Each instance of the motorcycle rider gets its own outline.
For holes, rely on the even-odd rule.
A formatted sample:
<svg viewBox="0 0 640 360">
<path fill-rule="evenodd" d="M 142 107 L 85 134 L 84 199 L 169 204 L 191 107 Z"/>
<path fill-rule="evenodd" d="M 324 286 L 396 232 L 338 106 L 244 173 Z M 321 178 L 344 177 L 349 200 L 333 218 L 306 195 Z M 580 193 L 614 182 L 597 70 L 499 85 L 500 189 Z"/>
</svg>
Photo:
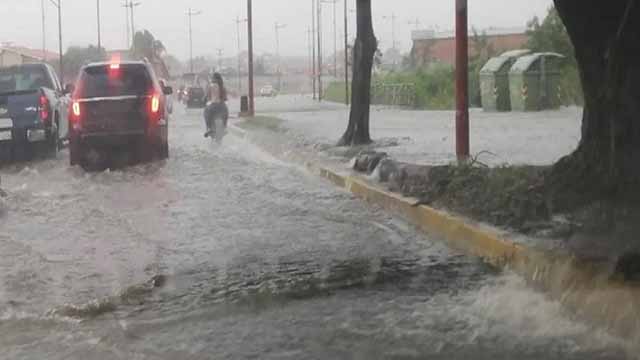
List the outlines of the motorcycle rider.
<svg viewBox="0 0 640 360">
<path fill-rule="evenodd" d="M 222 76 L 216 71 L 212 76 L 207 91 L 207 105 L 205 109 L 204 114 L 207 130 L 205 137 L 211 136 L 215 131 L 215 126 L 214 119 L 222 119 L 224 123 L 224 127 L 226 128 L 228 120 L 229 114 L 228 108 L 226 104 L 227 99 L 227 93 Z"/>
</svg>

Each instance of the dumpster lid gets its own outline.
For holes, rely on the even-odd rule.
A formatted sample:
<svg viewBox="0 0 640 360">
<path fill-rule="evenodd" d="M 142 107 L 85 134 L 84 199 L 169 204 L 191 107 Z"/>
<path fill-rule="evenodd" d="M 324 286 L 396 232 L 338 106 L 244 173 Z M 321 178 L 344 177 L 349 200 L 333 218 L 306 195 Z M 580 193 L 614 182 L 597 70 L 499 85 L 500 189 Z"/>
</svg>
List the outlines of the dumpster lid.
<svg viewBox="0 0 640 360">
<path fill-rule="evenodd" d="M 531 52 L 531 50 L 527 49 L 516 49 L 518 50 L 513 50 L 507 51 L 501 54 L 500 56 L 502 57 L 506 57 L 515 58 L 530 54 Z"/>
<path fill-rule="evenodd" d="M 537 61 L 543 57 L 562 59 L 566 56 L 556 53 L 546 52 L 544 53 L 536 53 L 529 55 L 524 56 L 518 59 L 511 69 L 510 73 L 522 73 L 529 70 L 531 66 L 537 62 Z"/>
<path fill-rule="evenodd" d="M 508 51 L 504 53 L 499 56 L 491 58 L 483 67 L 480 72 L 482 74 L 487 74 L 494 73 L 500 71 L 505 64 L 511 60 L 527 54 L 531 53 L 531 51 L 526 49 L 520 50 L 514 50 Z"/>
</svg>

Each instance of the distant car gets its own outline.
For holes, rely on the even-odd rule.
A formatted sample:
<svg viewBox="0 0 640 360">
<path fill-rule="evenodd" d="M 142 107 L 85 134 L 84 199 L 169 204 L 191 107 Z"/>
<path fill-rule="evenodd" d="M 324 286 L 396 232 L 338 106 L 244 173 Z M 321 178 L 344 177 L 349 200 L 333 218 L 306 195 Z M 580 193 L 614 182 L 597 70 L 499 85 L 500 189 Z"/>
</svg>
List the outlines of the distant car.
<svg viewBox="0 0 640 360">
<path fill-rule="evenodd" d="M 37 151 L 53 156 L 57 154 L 62 141 L 68 137 L 67 114 L 69 103 L 68 89 L 63 89 L 53 68 L 47 64 L 36 63 L 0 68 L 0 159 L 12 160 L 19 156 L 28 157 Z"/>
<path fill-rule="evenodd" d="M 204 108 L 207 102 L 206 97 L 205 90 L 198 86 L 191 86 L 186 89 L 186 96 L 185 94 L 186 104 L 187 108 Z"/>
<path fill-rule="evenodd" d="M 277 95 L 277 93 L 275 89 L 272 85 L 265 85 L 267 86 L 263 86 L 260 90 L 260 96 L 263 97 L 273 97 Z"/>
<path fill-rule="evenodd" d="M 168 138 L 168 126 L 169 116 L 165 106 L 168 96 L 172 94 L 172 87 L 162 87 L 149 64 L 145 62 L 124 62 L 120 63 L 98 63 L 90 64 L 82 68 L 72 99 L 71 110 L 69 115 L 70 129 L 69 149 L 71 165 L 87 165 L 110 155 L 112 151 L 123 150 L 133 153 L 138 161 L 148 161 L 154 158 L 164 159 L 169 157 Z"/>
</svg>

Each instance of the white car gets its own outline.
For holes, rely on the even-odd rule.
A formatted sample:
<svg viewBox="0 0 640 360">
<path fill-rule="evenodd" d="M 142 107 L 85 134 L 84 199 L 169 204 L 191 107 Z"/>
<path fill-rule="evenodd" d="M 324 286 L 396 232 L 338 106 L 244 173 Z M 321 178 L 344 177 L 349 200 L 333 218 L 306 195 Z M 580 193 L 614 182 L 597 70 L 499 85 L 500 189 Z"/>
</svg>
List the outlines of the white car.
<svg viewBox="0 0 640 360">
<path fill-rule="evenodd" d="M 267 86 L 263 86 L 260 90 L 260 96 L 263 97 L 273 97 L 277 95 L 275 88 L 271 85 L 265 85 Z"/>
</svg>

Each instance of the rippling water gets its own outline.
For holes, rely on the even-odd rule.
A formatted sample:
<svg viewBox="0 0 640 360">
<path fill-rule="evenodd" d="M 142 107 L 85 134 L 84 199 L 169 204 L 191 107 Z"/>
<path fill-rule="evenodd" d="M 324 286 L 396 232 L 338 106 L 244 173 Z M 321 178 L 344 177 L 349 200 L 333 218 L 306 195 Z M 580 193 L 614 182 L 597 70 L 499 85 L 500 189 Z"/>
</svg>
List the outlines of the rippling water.
<svg viewBox="0 0 640 360">
<path fill-rule="evenodd" d="M 423 236 L 402 221 L 350 197 L 293 165 L 288 165 L 231 136 L 220 147 L 203 140 L 199 114 L 179 111 L 172 124 L 172 156 L 169 162 L 91 174 L 66 166 L 66 158 L 0 169 L 3 185 L 9 192 L 0 215 L 0 358 L 15 359 L 515 359 L 618 359 L 628 357 L 625 344 L 569 318 L 556 303 L 527 288 L 517 276 L 499 273 L 474 259 L 462 256 Z"/>
</svg>

